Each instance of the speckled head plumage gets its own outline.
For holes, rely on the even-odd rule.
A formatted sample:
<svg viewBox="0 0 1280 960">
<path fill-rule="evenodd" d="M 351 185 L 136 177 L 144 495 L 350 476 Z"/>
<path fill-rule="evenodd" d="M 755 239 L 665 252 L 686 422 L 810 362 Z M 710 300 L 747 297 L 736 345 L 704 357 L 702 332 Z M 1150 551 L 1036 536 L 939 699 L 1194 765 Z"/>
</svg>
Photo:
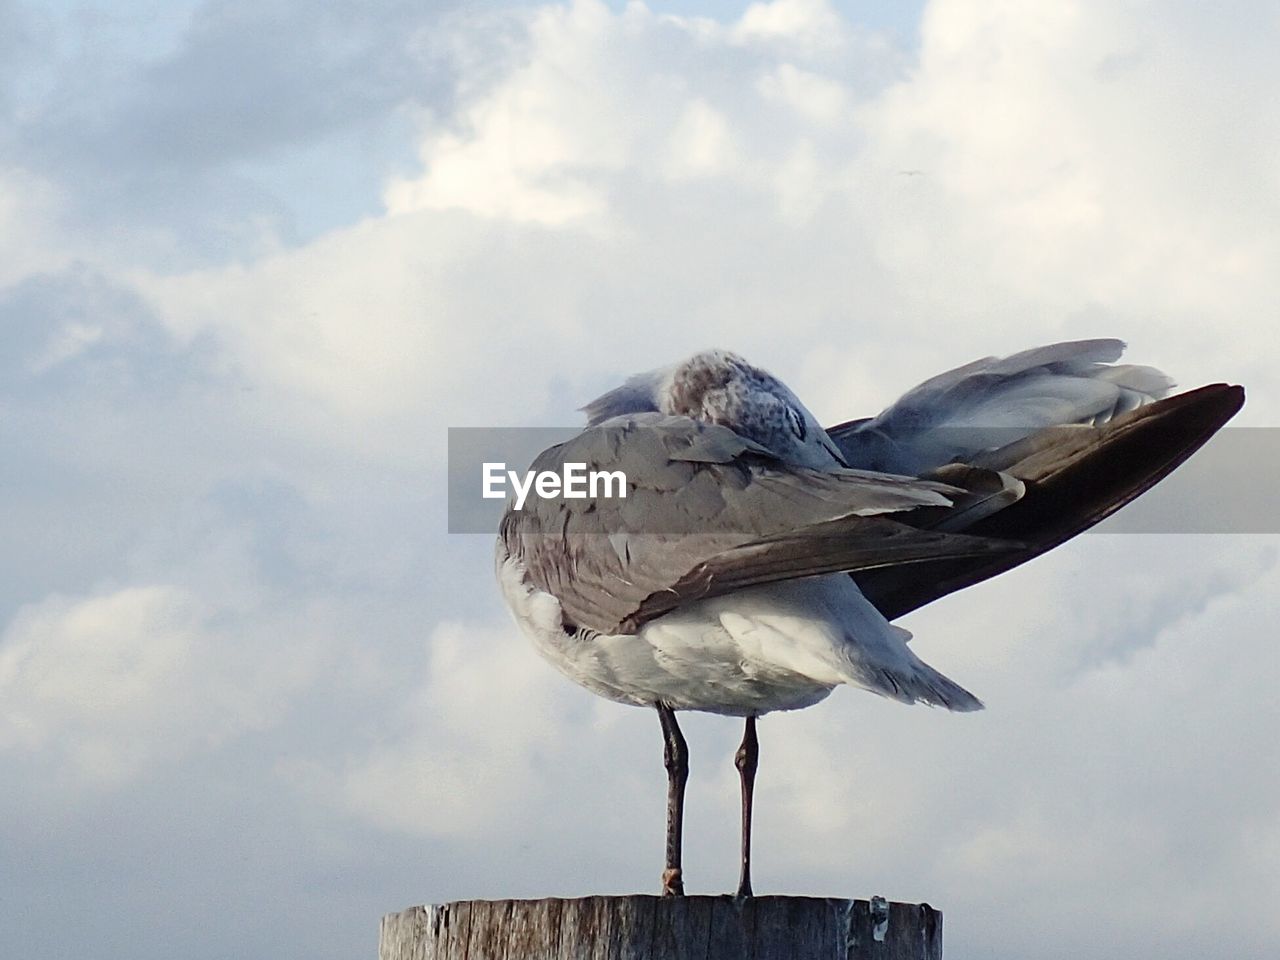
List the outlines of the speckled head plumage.
<svg viewBox="0 0 1280 960">
<path fill-rule="evenodd" d="M 769 373 L 750 364 L 737 354 L 722 350 L 707 350 L 699 353 L 671 367 L 658 399 L 661 412 L 733 426 L 732 414 L 753 394 L 786 390 L 785 386 Z"/>
<path fill-rule="evenodd" d="M 722 425 L 766 447 L 784 459 L 803 466 L 828 467 L 842 464 L 840 454 L 816 419 L 785 384 L 774 375 L 729 350 L 715 349 L 702 351 L 668 367 L 640 374 L 584 407 L 591 426 L 615 416 L 645 412 L 657 412 Z"/>
</svg>

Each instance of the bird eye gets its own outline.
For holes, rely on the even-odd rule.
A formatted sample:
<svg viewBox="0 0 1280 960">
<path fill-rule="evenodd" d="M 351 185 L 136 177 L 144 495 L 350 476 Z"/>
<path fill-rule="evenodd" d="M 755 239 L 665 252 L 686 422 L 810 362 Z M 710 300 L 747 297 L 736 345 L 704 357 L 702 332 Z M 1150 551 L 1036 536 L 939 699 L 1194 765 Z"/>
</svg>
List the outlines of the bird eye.
<svg viewBox="0 0 1280 960">
<path fill-rule="evenodd" d="M 804 419 L 793 407 L 787 406 L 786 408 L 788 417 L 793 431 L 800 440 L 806 439 L 807 429 Z"/>
</svg>

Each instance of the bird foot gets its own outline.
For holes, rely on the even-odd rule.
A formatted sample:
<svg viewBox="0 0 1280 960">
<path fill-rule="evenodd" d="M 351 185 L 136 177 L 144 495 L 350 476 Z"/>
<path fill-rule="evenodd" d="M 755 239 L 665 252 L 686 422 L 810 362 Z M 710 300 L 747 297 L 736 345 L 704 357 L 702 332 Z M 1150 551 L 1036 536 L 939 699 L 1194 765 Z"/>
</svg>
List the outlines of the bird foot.
<svg viewBox="0 0 1280 960">
<path fill-rule="evenodd" d="M 682 876 L 682 870 L 679 868 L 667 868 L 662 875 L 662 896 L 684 896 L 684 891 Z"/>
</svg>

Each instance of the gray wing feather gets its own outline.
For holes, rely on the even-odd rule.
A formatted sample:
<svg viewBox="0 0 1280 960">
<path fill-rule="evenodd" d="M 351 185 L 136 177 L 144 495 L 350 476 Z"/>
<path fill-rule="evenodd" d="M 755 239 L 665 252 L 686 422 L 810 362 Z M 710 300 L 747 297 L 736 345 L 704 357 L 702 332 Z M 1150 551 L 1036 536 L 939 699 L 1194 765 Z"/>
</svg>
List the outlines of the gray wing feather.
<svg viewBox="0 0 1280 960">
<path fill-rule="evenodd" d="M 521 512 L 509 507 L 500 528 L 508 553 L 520 558 L 534 584 L 558 597 L 568 622 L 604 633 L 632 632 L 645 622 L 685 602 L 758 583 L 954 556 L 970 556 L 1008 550 L 1017 546 L 903 525 L 877 515 L 926 508 L 945 510 L 967 493 L 946 483 L 853 470 L 825 472 L 790 466 L 727 428 L 678 417 L 643 414 L 609 420 L 538 456 L 533 469 L 558 471 L 562 463 L 586 463 L 588 470 L 622 471 L 628 477 L 626 498 L 594 499 L 530 498 Z"/>
<path fill-rule="evenodd" d="M 632 376 L 620 386 L 609 391 L 579 409 L 587 416 L 588 426 L 596 426 L 616 416 L 658 411 L 654 396 L 659 384 L 667 372 L 661 368 Z"/>
<path fill-rule="evenodd" d="M 1003 358 L 987 357 L 931 378 L 911 390 L 876 417 L 838 425 L 827 430 L 851 466 L 915 475 L 957 460 L 968 461 L 982 451 L 1006 445 L 1045 427 L 1068 424 L 1098 424 L 1165 395 L 1174 383 L 1155 368 L 1132 365 L 1114 365 L 1125 345 L 1115 338 L 1058 343 L 1029 350 Z"/>
</svg>

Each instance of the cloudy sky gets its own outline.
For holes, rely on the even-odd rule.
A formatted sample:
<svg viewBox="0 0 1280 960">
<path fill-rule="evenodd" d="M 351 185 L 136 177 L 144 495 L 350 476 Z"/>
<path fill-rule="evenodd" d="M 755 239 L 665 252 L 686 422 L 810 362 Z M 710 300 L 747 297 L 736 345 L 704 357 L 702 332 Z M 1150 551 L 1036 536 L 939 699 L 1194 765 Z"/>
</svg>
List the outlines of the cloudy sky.
<svg viewBox="0 0 1280 960">
<path fill-rule="evenodd" d="M 967 360 L 1062 338 L 1114 335 L 1186 386 L 1231 379 L 1251 391 L 1240 425 L 1280 424 L 1280 59 L 1280 22 L 1274 4 L 1056 0 L 566 2 L 354 0 L 0 0 L 0 536 L 0 944 L 7 955 L 43 958 L 370 958 L 380 914 L 429 900 L 656 891 L 665 785 L 655 716 L 591 698 L 540 662 L 509 622 L 492 583 L 490 538 L 445 534 L 446 426 L 570 425 L 576 407 L 627 375 L 710 345 L 734 348 L 777 372 L 827 421 L 873 413 L 918 379 Z M 1087 535 L 1033 564 L 907 617 L 919 654 L 986 700 L 986 712 L 960 717 L 841 689 L 816 709 L 762 720 L 755 879 L 759 891 L 925 900 L 945 910 L 949 958 L 1274 956 L 1280 952 L 1280 698 L 1280 561 L 1274 536 Z M 691 892 L 726 892 L 736 883 L 736 722 L 694 715 L 685 724 L 693 755 L 686 861 Z"/>
</svg>

